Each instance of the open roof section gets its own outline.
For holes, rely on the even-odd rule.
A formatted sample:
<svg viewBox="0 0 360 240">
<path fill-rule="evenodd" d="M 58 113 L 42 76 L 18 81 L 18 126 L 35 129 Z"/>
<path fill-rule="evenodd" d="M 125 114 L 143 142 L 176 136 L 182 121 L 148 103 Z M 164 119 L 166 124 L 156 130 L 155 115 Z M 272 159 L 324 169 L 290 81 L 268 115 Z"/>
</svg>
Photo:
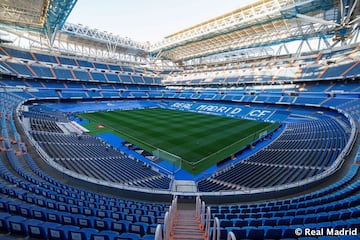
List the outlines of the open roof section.
<svg viewBox="0 0 360 240">
<path fill-rule="evenodd" d="M 250 59 L 319 51 L 323 49 L 332 49 L 336 44 L 347 45 L 360 41 L 360 0 L 261 0 L 231 12 L 170 35 L 163 40 L 152 45 L 148 42 L 141 43 L 100 30 L 64 22 L 75 4 L 77 0 L 31 0 L 25 1 L 17 0 L 0 2 L 0 42 L 23 48 L 29 48 L 61 55 L 83 57 L 111 63 L 127 63 L 159 69 L 178 69 L 184 66 L 190 66 L 207 63 L 213 64 L 240 61 Z M 333 43 L 331 39 L 337 39 Z"/>
<path fill-rule="evenodd" d="M 65 38 L 69 43 L 78 44 L 85 44 L 90 41 L 90 44 L 102 46 L 113 55 L 117 53 L 122 54 L 127 54 L 136 56 L 140 56 L 144 57 L 148 55 L 148 44 L 138 42 L 126 37 L 121 37 L 106 31 L 104 31 L 77 24 L 66 23 L 60 32 L 60 37 Z"/>
<path fill-rule="evenodd" d="M 0 23 L 3 25 L 8 25 L 30 31 L 34 31 L 41 32 L 47 35 L 50 42 L 53 41 L 56 31 L 62 28 L 68 16 L 78 0 L 9 0 L 9 1 L 0 1 Z"/>
<path fill-rule="evenodd" d="M 156 55 L 176 61 L 181 61 L 247 48 L 267 45 L 275 42 L 289 41 L 301 38 L 305 38 L 319 34 L 327 34 L 334 29 L 334 25 L 325 25 L 317 23 L 312 23 L 298 18 L 297 14 L 307 14 L 313 16 L 323 17 L 330 21 L 336 21 L 338 14 L 337 6 L 339 5 L 338 0 L 309 0 L 305 1 L 293 0 L 261 0 L 226 14 L 191 27 L 170 35 L 163 40 L 151 46 L 151 52 Z"/>
</svg>

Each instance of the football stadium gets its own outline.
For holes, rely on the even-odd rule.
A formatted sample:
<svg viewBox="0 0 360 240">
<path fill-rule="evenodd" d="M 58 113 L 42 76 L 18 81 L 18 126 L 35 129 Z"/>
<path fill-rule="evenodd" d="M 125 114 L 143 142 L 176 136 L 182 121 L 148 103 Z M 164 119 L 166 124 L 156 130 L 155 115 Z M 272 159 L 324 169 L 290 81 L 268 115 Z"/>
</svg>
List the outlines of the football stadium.
<svg viewBox="0 0 360 240">
<path fill-rule="evenodd" d="M 173 33 L 156 42 L 141 42 L 103 30 L 67 21 L 78 0 L 2 0 L 0 7 L 0 239 L 103 240 L 183 240 L 288 239 L 360 239 L 360 161 L 359 138 L 360 104 L 360 0 L 258 0 L 184 29 L 174 29 Z"/>
</svg>

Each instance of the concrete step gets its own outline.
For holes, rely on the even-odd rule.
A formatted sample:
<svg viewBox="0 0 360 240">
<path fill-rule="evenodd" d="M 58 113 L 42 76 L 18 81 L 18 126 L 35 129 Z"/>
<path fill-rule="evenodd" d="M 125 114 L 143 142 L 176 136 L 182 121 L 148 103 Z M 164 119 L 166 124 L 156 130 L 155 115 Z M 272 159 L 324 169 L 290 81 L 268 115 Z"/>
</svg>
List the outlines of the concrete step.
<svg viewBox="0 0 360 240">
<path fill-rule="evenodd" d="M 174 240 L 179 239 L 179 240 L 183 239 L 194 240 L 202 240 L 206 239 L 204 231 L 201 229 L 200 222 L 196 217 L 195 210 L 180 210 L 182 209 L 178 210 L 175 216 L 173 223 L 172 235 L 171 239 Z"/>
</svg>

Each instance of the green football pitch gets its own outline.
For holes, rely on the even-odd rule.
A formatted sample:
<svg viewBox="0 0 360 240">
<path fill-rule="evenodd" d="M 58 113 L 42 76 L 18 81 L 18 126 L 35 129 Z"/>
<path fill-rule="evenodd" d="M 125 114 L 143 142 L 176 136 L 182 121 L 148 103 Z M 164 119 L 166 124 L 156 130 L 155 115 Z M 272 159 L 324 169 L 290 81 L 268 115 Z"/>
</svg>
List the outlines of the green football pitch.
<svg viewBox="0 0 360 240">
<path fill-rule="evenodd" d="M 152 109 L 144 109 L 117 111 L 99 112 L 79 114 L 81 118 L 89 120 L 89 123 L 84 125 L 91 133 L 95 135 L 107 132 L 111 132 L 145 150 L 152 152 L 159 149 L 177 156 L 181 159 L 181 168 L 193 174 L 197 174 L 203 171 L 209 167 L 223 160 L 255 140 L 261 135 L 274 129 L 279 126 L 276 124 L 231 118 L 198 113 L 178 111 L 159 108 Z M 106 128 L 96 128 L 100 125 Z"/>
</svg>

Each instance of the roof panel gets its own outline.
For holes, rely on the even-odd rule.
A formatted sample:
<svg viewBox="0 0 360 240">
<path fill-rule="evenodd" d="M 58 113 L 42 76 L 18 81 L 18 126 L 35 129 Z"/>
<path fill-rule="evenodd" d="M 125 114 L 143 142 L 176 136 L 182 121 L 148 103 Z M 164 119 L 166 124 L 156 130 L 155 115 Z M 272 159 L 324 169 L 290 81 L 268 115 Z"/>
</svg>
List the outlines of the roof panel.
<svg viewBox="0 0 360 240">
<path fill-rule="evenodd" d="M 43 32 L 47 34 L 53 34 L 57 29 L 61 29 L 65 22 L 68 16 L 78 0 L 2 0 L 0 3 L 0 24 L 14 26 L 33 31 Z"/>
<path fill-rule="evenodd" d="M 280 41 L 287 41 L 287 38 L 291 39 L 302 37 L 302 28 L 307 30 L 312 28 L 313 32 L 307 32 L 303 37 L 313 35 L 315 31 L 320 31 L 320 26 L 307 22 L 302 22 L 297 19 L 297 14 L 309 14 L 313 16 L 319 13 L 323 15 L 325 11 L 333 10 L 331 22 L 334 20 L 337 14 L 334 8 L 339 0 L 262 0 L 242 8 L 236 10 L 229 13 L 194 26 L 171 35 L 159 42 L 152 45 L 151 50 L 153 54 L 161 53 L 165 58 L 169 58 L 175 61 L 180 61 L 213 54 L 240 49 L 246 47 L 256 47 L 256 43 L 261 46 L 275 40 Z M 330 30 L 322 27 L 321 31 Z M 206 45 L 205 49 L 202 45 Z"/>
<path fill-rule="evenodd" d="M 0 2 L 0 21 L 6 23 L 33 28 L 38 28 L 43 26 L 44 22 L 45 11 L 43 10 L 47 9 L 48 0 L 29 0 L 25 1 L 19 0 L 6 0 Z"/>
</svg>

